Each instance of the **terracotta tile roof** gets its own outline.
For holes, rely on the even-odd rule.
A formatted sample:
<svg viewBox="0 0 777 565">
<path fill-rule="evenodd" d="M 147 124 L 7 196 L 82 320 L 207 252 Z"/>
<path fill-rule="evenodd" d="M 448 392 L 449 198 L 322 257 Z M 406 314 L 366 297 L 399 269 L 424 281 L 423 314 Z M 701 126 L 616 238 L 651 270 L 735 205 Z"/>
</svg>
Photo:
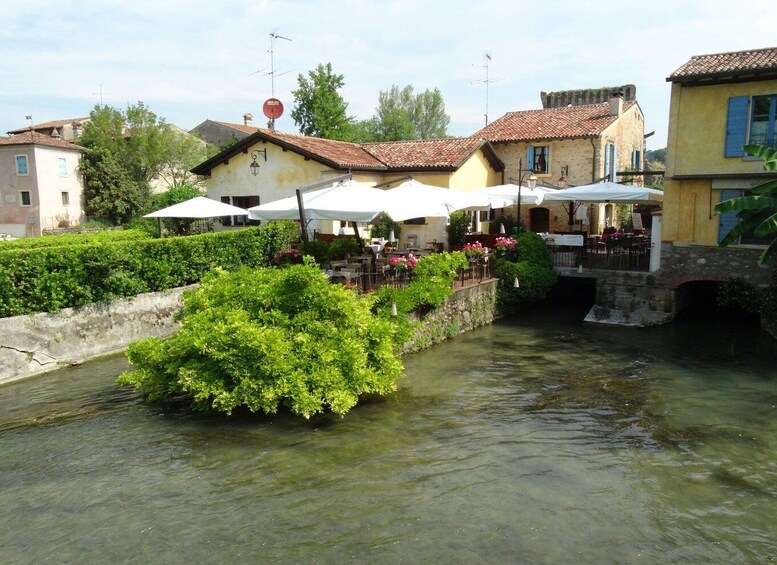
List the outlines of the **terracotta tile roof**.
<svg viewBox="0 0 777 565">
<path fill-rule="evenodd" d="M 684 82 L 693 78 L 715 78 L 725 76 L 733 76 L 771 71 L 777 74 L 777 47 L 713 54 L 695 56 L 671 74 L 666 80 L 672 82 Z"/>
<path fill-rule="evenodd" d="M 449 138 L 424 140 L 367 143 L 362 145 L 365 150 L 385 164 L 388 168 L 402 169 L 413 168 L 417 169 L 430 168 L 458 168 L 469 156 L 483 145 L 484 140 L 474 137 L 467 138 Z"/>
<path fill-rule="evenodd" d="M 422 169 L 456 169 L 473 153 L 484 145 L 488 145 L 487 157 L 497 169 L 501 170 L 502 163 L 485 140 L 476 138 L 452 138 L 416 141 L 383 142 L 360 144 L 279 132 L 266 129 L 222 122 L 217 123 L 251 134 L 240 142 L 192 169 L 195 174 L 210 174 L 210 170 L 221 163 L 231 155 L 264 141 L 270 142 L 336 169 L 351 170 L 373 170 L 380 171 Z"/>
<path fill-rule="evenodd" d="M 278 141 L 290 148 L 297 148 L 308 154 L 332 163 L 341 168 L 369 168 L 380 169 L 384 168 L 384 164 L 364 150 L 360 145 L 347 142 L 271 131 L 267 129 L 259 129 L 259 134 Z"/>
<path fill-rule="evenodd" d="M 35 144 L 79 151 L 83 151 L 82 147 L 73 143 L 60 140 L 44 134 L 26 131 L 26 132 L 11 136 L 5 137 L 0 137 L 0 145 L 5 146 L 22 145 Z"/>
<path fill-rule="evenodd" d="M 82 123 L 85 121 L 89 121 L 90 117 L 86 117 L 51 121 L 22 128 L 6 132 L 9 134 L 18 134 L 26 132 L 31 129 L 36 130 L 62 127 L 62 126 L 74 123 Z"/>
<path fill-rule="evenodd" d="M 474 137 L 479 137 L 493 142 L 524 141 L 597 137 L 618 118 L 609 114 L 609 103 L 605 103 L 512 112 L 506 114 L 474 134 Z M 624 112 L 631 108 L 637 102 L 625 101 L 623 107 Z"/>
</svg>

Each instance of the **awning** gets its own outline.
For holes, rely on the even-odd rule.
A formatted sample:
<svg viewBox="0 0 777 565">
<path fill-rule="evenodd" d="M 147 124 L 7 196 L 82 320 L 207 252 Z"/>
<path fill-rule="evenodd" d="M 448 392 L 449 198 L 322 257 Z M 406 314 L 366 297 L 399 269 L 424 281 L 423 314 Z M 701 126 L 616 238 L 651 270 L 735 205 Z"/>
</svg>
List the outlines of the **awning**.
<svg viewBox="0 0 777 565">
<path fill-rule="evenodd" d="M 244 209 L 224 203 L 208 198 L 200 196 L 156 211 L 145 215 L 146 218 L 204 218 L 230 216 L 246 215 L 249 213 Z"/>
<path fill-rule="evenodd" d="M 614 202 L 619 203 L 649 203 L 660 204 L 663 199 L 663 192 L 659 190 L 629 185 L 624 185 L 612 182 L 599 183 L 579 186 L 546 193 L 544 197 L 544 202 L 570 201 L 604 203 Z"/>
</svg>

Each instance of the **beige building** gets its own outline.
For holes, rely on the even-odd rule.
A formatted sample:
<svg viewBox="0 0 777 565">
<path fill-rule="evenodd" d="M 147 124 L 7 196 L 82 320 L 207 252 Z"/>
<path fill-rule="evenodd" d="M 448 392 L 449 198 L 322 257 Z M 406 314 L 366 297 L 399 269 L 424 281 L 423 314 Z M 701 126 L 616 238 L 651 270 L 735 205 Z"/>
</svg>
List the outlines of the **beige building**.
<svg viewBox="0 0 777 565">
<path fill-rule="evenodd" d="M 28 131 L 9 137 L 0 137 L 0 234 L 9 234 L 15 237 L 40 236 L 43 229 L 59 227 L 79 222 L 83 214 L 83 189 L 78 167 L 82 150 L 79 146 L 50 136 Z"/>
<path fill-rule="evenodd" d="M 509 112 L 473 135 L 492 142 L 498 156 L 505 164 L 507 178 L 516 182 L 520 176 L 525 179 L 532 173 L 536 176 L 539 184 L 556 187 L 571 187 L 608 180 L 623 182 L 617 173 L 632 170 L 642 170 L 644 159 L 644 117 L 636 100 L 624 99 L 623 91 L 613 92 L 607 88 L 594 91 L 570 91 L 566 93 L 543 93 L 543 103 L 549 107 L 537 110 Z M 588 211 L 572 210 L 573 216 L 562 205 L 522 207 L 522 224 L 534 232 L 569 231 L 571 218 L 573 229 L 599 234 L 607 223 L 614 225 L 613 206 L 590 205 Z M 601 98 L 604 91 L 608 92 L 606 101 L 589 103 Z M 641 183 L 641 177 L 636 176 L 636 184 Z M 560 100 L 567 105 L 557 105 Z"/>
<path fill-rule="evenodd" d="M 459 138 L 358 144 L 270 131 L 266 129 L 256 129 L 250 135 L 196 167 L 191 172 L 205 176 L 208 197 L 245 208 L 295 195 L 295 190 L 351 172 L 355 181 L 371 185 L 379 184 L 409 176 L 422 183 L 458 190 L 467 190 L 504 183 L 504 166 L 489 142 L 475 138 Z M 445 220 L 433 218 L 420 218 L 406 223 L 401 233 L 404 241 L 414 239 L 418 242 L 446 241 Z M 339 222 L 315 221 L 307 229 L 330 234 L 339 232 Z M 250 126 L 232 124 L 238 131 Z"/>
</svg>

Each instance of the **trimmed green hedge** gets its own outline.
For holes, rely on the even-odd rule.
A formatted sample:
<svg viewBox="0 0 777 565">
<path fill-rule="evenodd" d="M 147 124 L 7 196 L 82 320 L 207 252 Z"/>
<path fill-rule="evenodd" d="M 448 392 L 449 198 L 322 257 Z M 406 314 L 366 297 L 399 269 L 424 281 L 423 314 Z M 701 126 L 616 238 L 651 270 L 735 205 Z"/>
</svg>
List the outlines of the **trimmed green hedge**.
<svg viewBox="0 0 777 565">
<path fill-rule="evenodd" d="M 142 230 L 128 229 L 130 230 L 116 230 L 82 233 L 71 233 L 59 235 L 51 235 L 7 241 L 0 241 L 0 255 L 6 251 L 21 249 L 32 249 L 46 247 L 57 247 L 73 245 L 78 245 L 147 239 L 151 237 L 148 233 Z"/>
<path fill-rule="evenodd" d="M 265 226 L 241 230 L 162 239 L 149 239 L 12 250 L 0 254 L 0 317 L 52 311 L 154 291 L 159 291 L 198 282 L 204 274 L 216 267 L 231 271 L 243 266 L 269 266 L 276 252 L 288 247 L 297 234 L 297 229 L 293 222 L 273 222 Z"/>
</svg>

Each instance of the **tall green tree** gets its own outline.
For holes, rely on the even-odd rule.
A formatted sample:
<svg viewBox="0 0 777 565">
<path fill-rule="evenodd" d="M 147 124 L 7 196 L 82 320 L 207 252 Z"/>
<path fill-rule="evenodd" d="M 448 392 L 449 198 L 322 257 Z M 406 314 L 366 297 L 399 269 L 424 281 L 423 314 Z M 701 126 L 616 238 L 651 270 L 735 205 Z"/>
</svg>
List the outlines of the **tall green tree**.
<svg viewBox="0 0 777 565">
<path fill-rule="evenodd" d="M 124 164 L 105 147 L 90 147 L 85 150 L 81 159 L 80 170 L 84 183 L 84 203 L 85 212 L 89 216 L 109 219 L 114 224 L 124 224 L 147 206 L 150 196 L 148 186 L 140 184 L 131 178 Z"/>
<path fill-rule="evenodd" d="M 389 90 L 380 92 L 378 106 L 374 117 L 377 122 L 377 138 L 383 141 L 413 139 L 429 139 L 446 137 L 450 118 L 445 112 L 445 106 L 439 89 L 429 90 L 415 94 L 412 85 L 408 85 L 401 89 L 395 84 Z"/>
<path fill-rule="evenodd" d="M 127 107 L 126 111 L 103 105 L 96 105 L 77 143 L 87 148 L 82 165 L 85 183 L 85 206 L 89 215 L 106 217 L 123 222 L 144 209 L 150 199 L 152 181 L 172 188 L 200 182 L 188 171 L 206 158 L 205 143 L 169 125 L 141 102 Z"/>
<path fill-rule="evenodd" d="M 316 69 L 308 72 L 308 78 L 302 75 L 298 75 L 298 88 L 292 92 L 295 102 L 295 106 L 291 113 L 291 117 L 304 135 L 337 140 L 350 140 L 351 136 L 352 120 L 345 114 L 348 105 L 338 91 L 345 85 L 343 75 L 335 74 L 332 69 L 331 62 L 325 65 L 319 64 Z"/>
<path fill-rule="evenodd" d="M 715 206 L 716 214 L 731 212 L 738 212 L 739 222 L 723 239 L 720 244 L 723 247 L 737 242 L 743 234 L 752 233 L 757 237 L 766 239 L 771 241 L 759 258 L 759 264 L 766 264 L 777 254 L 777 178 L 766 182 L 752 189 L 751 194 L 721 202 Z M 744 147 L 746 153 L 764 159 L 764 171 L 777 171 L 777 150 L 762 145 L 748 145 Z"/>
</svg>

